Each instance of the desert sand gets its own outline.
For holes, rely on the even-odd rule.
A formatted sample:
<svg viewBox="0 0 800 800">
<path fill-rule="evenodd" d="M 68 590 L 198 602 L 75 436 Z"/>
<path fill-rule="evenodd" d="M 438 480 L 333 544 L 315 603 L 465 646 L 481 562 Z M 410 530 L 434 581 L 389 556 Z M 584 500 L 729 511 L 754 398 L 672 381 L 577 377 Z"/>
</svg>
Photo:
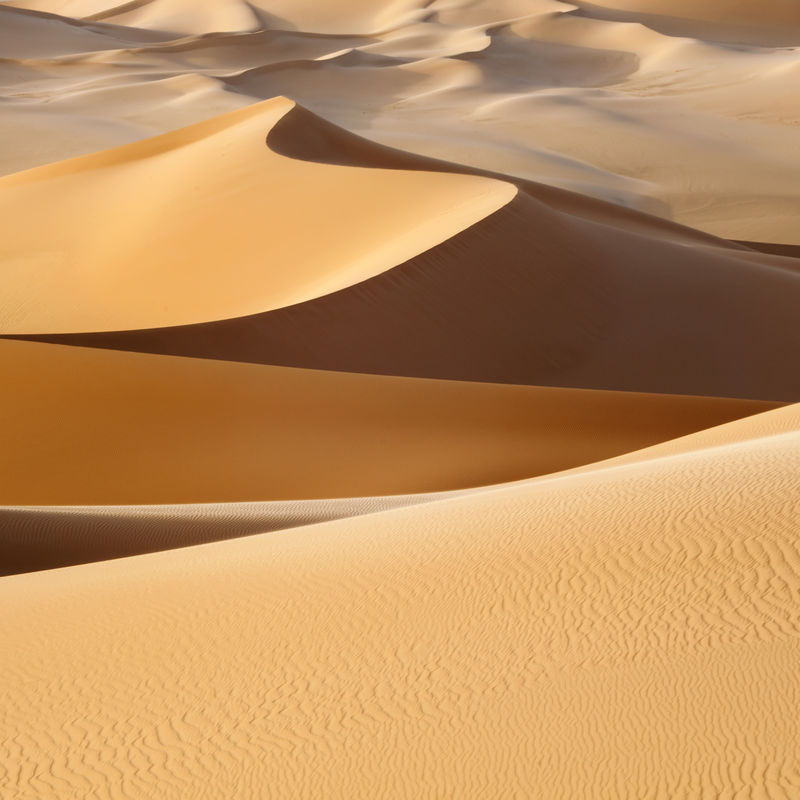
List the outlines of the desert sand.
<svg viewBox="0 0 800 800">
<path fill-rule="evenodd" d="M 795 798 L 800 789 L 800 292 L 800 5 L 794 0 L 432 0 L 14 0 L 0 3 L 0 581 L 3 695 L 0 723 L 0 798 L 109 798 Z"/>
</svg>

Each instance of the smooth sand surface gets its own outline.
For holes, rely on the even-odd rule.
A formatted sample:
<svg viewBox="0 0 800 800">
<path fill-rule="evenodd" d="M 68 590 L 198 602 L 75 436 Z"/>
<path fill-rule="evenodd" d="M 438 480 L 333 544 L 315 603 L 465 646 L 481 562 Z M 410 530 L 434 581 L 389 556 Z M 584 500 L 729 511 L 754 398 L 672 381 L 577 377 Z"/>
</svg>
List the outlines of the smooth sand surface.
<svg viewBox="0 0 800 800">
<path fill-rule="evenodd" d="M 15 0 L 0 3 L 0 390 L 0 796 L 1 800 L 348 798 L 800 798 L 800 384 L 800 4 L 795 0 L 171 0 Z"/>
<path fill-rule="evenodd" d="M 2 331 L 18 333 L 78 331 L 185 324 L 253 313 L 305 300 L 371 276 L 437 244 L 505 204 L 516 194 L 512 185 L 477 177 L 351 168 L 317 164 L 281 157 L 263 144 L 271 127 L 294 106 L 280 97 L 161 137 L 0 179 L 0 213 L 4 232 L 0 252 L 4 267 L 0 280 Z"/>
<path fill-rule="evenodd" d="M 16 788 L 9 797 L 117 797 L 121 778 L 129 796 L 193 797 L 314 796 L 537 796 L 545 785 L 550 797 L 719 796 L 792 797 L 798 787 L 797 717 L 786 709 L 795 705 L 800 555 L 796 511 L 800 447 L 798 406 L 778 412 L 789 432 L 776 435 L 769 421 L 764 436 L 631 465 L 275 534 L 2 579 L 3 641 L 14 656 L 5 670 L 4 769 Z"/>
<path fill-rule="evenodd" d="M 7 341 L 0 343 L 1 370 L 14 391 L 0 396 L 3 420 L 0 504 L 13 505 L 200 503 L 209 502 L 332 498 L 442 491 L 502 482 L 585 464 L 773 407 L 760 402 L 457 383 L 322 372 Z"/>
</svg>

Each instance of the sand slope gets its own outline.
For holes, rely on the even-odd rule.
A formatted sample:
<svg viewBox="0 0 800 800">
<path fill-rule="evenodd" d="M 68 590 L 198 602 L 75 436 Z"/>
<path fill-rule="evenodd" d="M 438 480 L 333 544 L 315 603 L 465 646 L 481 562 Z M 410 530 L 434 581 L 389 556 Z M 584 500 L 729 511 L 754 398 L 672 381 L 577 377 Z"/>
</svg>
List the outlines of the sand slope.
<svg viewBox="0 0 800 800">
<path fill-rule="evenodd" d="M 49 569 L 194 545 L 271 531 L 278 531 L 330 520 L 353 517 L 403 506 L 419 504 L 445 498 L 459 492 L 438 492 L 425 494 L 235 503 L 121 505 L 25 506 L 0 506 L 0 569 L 3 575 Z"/>
<path fill-rule="evenodd" d="M 1 342 L 2 373 L 15 388 L 0 399 L 3 417 L 0 502 L 9 505 L 180 503 L 346 497 L 440 491 L 513 480 L 591 462 L 769 408 L 765 403 L 409 380 L 93 350 L 20 342 Z"/>
<path fill-rule="evenodd" d="M 91 335 L 33 337 L 84 345 L 315 368 L 467 380 L 786 400 L 800 399 L 800 376 L 795 368 L 800 352 L 800 330 L 796 324 L 800 287 L 797 259 L 756 252 L 647 215 L 533 183 L 516 180 L 517 195 L 497 211 L 401 265 L 338 292 L 264 314 L 200 325 Z M 444 170 L 443 178 L 460 168 L 373 145 L 296 107 L 280 118 L 267 139 L 268 147 L 321 169 L 327 161 L 352 169 Z"/>
<path fill-rule="evenodd" d="M 765 45 L 796 44 L 800 39 L 800 10 L 794 0 L 768 0 L 764 3 L 751 0 L 711 0 L 700 4 L 685 0 L 598 0 L 592 3 L 584 3 L 580 1 L 575 4 L 582 8 L 588 8 L 597 13 L 603 9 L 613 12 L 623 12 L 622 19 L 640 19 L 662 30 L 684 36 L 710 36 L 719 41 Z M 608 18 L 621 18 L 613 13 L 602 15 Z"/>
<path fill-rule="evenodd" d="M 329 6 L 308 0 L 259 0 L 249 3 L 238 0 L 204 0 L 188 3 L 183 0 L 149 0 L 139 3 L 114 3 L 107 0 L 13 0 L 9 5 L 49 12 L 85 19 L 101 19 L 138 28 L 155 29 L 185 34 L 236 31 L 246 31 L 267 21 L 276 26 L 291 28 L 298 27 L 313 33 L 368 33 L 412 21 L 427 3 L 421 0 L 348 0 Z"/>
<path fill-rule="evenodd" d="M 798 406 L 784 410 L 791 432 L 572 477 L 366 517 L 184 550 L 3 579 L 3 596 L 6 688 L 2 765 L 8 797 L 116 796 L 121 773 L 129 797 L 376 796 L 539 796 L 642 797 L 748 794 L 754 797 L 792 797 L 800 784 L 796 716 L 785 712 L 797 700 L 798 616 Z"/>
<path fill-rule="evenodd" d="M 2 259 L 2 330 L 17 332 L 93 330 L 178 324 L 235 316 L 293 303 L 368 277 L 436 244 L 507 203 L 516 191 L 508 184 L 460 175 L 445 176 L 316 165 L 282 157 L 263 146 L 270 127 L 293 107 L 291 102 L 279 98 L 165 136 L 0 179 L 0 212 L 3 218 Z M 43 232 L 41 215 L 50 221 Z"/>
</svg>

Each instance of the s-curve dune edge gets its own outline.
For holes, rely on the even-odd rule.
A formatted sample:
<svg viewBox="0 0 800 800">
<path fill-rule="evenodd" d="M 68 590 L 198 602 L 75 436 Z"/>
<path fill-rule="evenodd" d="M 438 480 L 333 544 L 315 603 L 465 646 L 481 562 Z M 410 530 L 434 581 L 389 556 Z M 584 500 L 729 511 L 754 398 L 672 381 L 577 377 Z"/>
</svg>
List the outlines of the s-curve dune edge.
<svg viewBox="0 0 800 800">
<path fill-rule="evenodd" d="M 294 303 L 361 281 L 436 245 L 512 200 L 516 190 L 512 185 L 479 177 L 351 168 L 305 162 L 280 156 L 264 144 L 271 127 L 294 106 L 289 100 L 277 98 L 160 137 L 0 178 L 0 203 L 4 232 L 0 253 L 5 264 L 0 280 L 3 333 L 60 332 L 174 325 L 239 316 Z"/>
<path fill-rule="evenodd" d="M 800 798 L 800 129 L 800 0 L 0 0 L 0 800 L 408 800 Z"/>
<path fill-rule="evenodd" d="M 31 264 L 9 269 L 9 302 L 21 310 L 16 323 L 12 314 L 2 335 L 86 346 L 320 369 L 460 380 L 791 401 L 800 400 L 800 332 L 796 320 L 800 295 L 800 268 L 796 259 L 720 239 L 650 215 L 540 184 L 408 154 L 361 138 L 300 107 L 276 99 L 279 116 L 269 128 L 258 114 L 252 124 L 266 134 L 266 149 L 283 162 L 316 171 L 338 167 L 342 181 L 354 170 L 391 189 L 393 176 L 477 180 L 501 207 L 401 263 L 388 262 L 375 274 L 362 274 L 342 288 L 317 281 L 310 297 L 264 311 L 203 322 L 162 326 L 157 316 L 179 317 L 172 304 L 152 312 L 150 272 L 132 267 L 126 254 L 119 257 L 128 280 L 140 275 L 144 291 L 121 293 L 117 282 L 111 288 L 112 303 L 96 292 L 85 292 L 80 306 L 64 303 L 62 323 L 41 319 L 38 334 L 29 327 L 50 308 L 32 304 Z M 4 178 L 13 200 L 18 179 L 27 189 L 31 176 L 39 176 L 30 201 L 52 191 L 52 176 L 92 163 L 173 142 L 174 135 Z M 259 240 L 247 250 L 260 287 L 275 274 L 294 283 L 303 268 L 297 268 L 294 236 L 286 246 Z M 80 288 L 84 259 L 92 256 L 91 237 L 61 260 L 51 258 L 64 248 L 32 227 L 27 232 L 45 252 L 59 281 Z M 154 262 L 159 283 L 165 270 L 176 292 L 191 276 L 188 265 Z M 120 331 L 131 318 L 119 308 L 135 308 L 152 319 L 152 326 Z M 185 228 L 204 226 L 205 218 L 190 206 L 179 212 Z M 180 132 L 191 137 L 212 126 L 229 127 L 230 114 Z M 336 272 L 335 243 L 320 239 L 314 245 L 318 257 L 330 248 L 331 270 Z M 344 243 L 365 239 L 352 224 L 337 231 Z M 239 275 L 232 271 L 223 293 L 202 295 L 216 305 Z M 109 330 L 77 329 L 89 319 L 105 320 Z M 257 192 L 243 205 L 260 215 L 263 205 Z M 68 229 L 70 234 L 93 229 L 91 219 Z M 248 296 L 248 303 L 263 306 L 270 293 Z M 116 260 L 95 263 L 94 269 L 111 272 Z M 142 232 L 153 236 L 163 227 L 161 218 Z M 193 280 L 185 305 L 187 310 L 197 296 Z M 215 257 L 216 271 L 204 280 L 224 280 Z M 8 217 L 20 212 L 15 199 Z M 13 229 L 8 242 L 18 241 Z"/>
<path fill-rule="evenodd" d="M 764 414 L 763 436 L 749 422 L 744 440 L 738 442 L 734 421 L 724 443 L 632 464 L 266 535 L 58 570 L 7 577 L 0 584 L 6 649 L 3 767 L 17 797 L 119 796 L 120 779 L 134 797 L 458 796 L 641 797 L 727 796 L 793 797 L 799 784 L 798 717 L 787 711 L 798 695 L 800 533 L 795 515 L 800 464 L 800 406 Z"/>
</svg>

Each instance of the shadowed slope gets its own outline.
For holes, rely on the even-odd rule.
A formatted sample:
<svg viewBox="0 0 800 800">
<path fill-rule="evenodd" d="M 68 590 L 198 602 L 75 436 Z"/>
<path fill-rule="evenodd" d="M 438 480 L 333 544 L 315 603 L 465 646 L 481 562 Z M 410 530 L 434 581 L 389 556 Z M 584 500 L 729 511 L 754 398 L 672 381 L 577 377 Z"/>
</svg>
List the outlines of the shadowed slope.
<svg viewBox="0 0 800 800">
<path fill-rule="evenodd" d="M 744 241 L 738 243 L 746 246 L 751 249 L 762 252 L 789 258 L 800 258 L 800 246 L 775 243 L 755 242 Z"/>
<path fill-rule="evenodd" d="M 259 533 L 281 530 L 441 499 L 456 493 L 443 493 L 306 500 L 203 504 L 103 506 L 0 506 L 0 576 L 55 568 L 183 547 Z"/>
<path fill-rule="evenodd" d="M 797 260 L 761 253 L 640 213 L 537 184 L 518 182 L 520 194 L 502 209 L 398 267 L 341 291 L 264 314 L 192 326 L 87 335 L 27 337 L 92 346 L 326 369 L 481 381 L 787 400 L 800 398 L 800 329 L 796 322 L 800 288 Z M 432 168 L 439 163 L 375 145 L 342 131 L 301 109 L 293 109 L 273 130 L 268 145 L 293 156 L 380 168 Z"/>
</svg>

